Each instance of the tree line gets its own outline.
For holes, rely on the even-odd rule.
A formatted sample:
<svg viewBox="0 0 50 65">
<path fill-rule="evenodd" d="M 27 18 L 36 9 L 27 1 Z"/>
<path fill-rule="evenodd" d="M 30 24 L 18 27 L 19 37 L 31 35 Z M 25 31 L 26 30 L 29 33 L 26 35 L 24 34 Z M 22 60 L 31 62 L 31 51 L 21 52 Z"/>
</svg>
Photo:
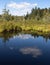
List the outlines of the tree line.
<svg viewBox="0 0 50 65">
<path fill-rule="evenodd" d="M 18 21 L 22 20 L 20 21 L 27 20 L 45 20 L 43 21 L 47 20 L 50 21 L 50 8 L 45 8 L 41 9 L 36 7 L 32 9 L 31 12 L 32 13 L 29 13 L 27 12 L 26 16 L 14 16 L 9 13 L 10 11 L 5 8 L 4 10 L 3 8 L 3 12 L 0 16 L 0 21 Z"/>
<path fill-rule="evenodd" d="M 34 20 L 32 19 L 37 20 L 45 20 L 43 21 L 47 20 L 50 21 L 50 8 L 45 8 L 41 9 L 36 7 L 32 9 L 30 15 L 27 11 L 27 16 L 26 14 L 25 19 L 29 19 L 32 20 L 30 19 Z"/>
</svg>

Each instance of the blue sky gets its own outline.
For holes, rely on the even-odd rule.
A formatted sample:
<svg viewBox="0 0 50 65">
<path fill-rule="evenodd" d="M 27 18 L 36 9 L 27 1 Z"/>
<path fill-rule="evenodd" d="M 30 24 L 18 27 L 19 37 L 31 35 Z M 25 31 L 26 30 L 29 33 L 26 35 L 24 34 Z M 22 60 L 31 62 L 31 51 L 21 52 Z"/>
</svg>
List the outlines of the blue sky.
<svg viewBox="0 0 50 65">
<path fill-rule="evenodd" d="M 2 12 L 2 10 L 4 7 L 6 3 L 6 8 L 9 9 L 11 14 L 14 15 L 25 15 L 28 11 L 30 13 L 32 8 L 34 8 L 36 6 L 42 8 L 47 8 L 45 7 L 49 8 L 50 6 L 50 0 L 0 0 L 0 15 Z"/>
</svg>

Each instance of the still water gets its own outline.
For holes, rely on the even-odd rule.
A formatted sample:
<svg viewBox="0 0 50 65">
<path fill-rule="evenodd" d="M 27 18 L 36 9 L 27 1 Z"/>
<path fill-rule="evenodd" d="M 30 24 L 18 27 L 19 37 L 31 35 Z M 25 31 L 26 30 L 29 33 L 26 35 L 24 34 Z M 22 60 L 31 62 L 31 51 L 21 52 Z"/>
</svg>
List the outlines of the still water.
<svg viewBox="0 0 50 65">
<path fill-rule="evenodd" d="M 7 65 L 5 64 L 9 65 L 7 64 L 16 65 L 50 65 L 50 39 L 49 38 L 47 39 L 42 36 L 33 36 L 30 34 L 17 34 L 19 35 L 8 36 L 10 37 L 5 36 L 1 36 L 0 39 L 0 64 L 4 64 Z"/>
</svg>

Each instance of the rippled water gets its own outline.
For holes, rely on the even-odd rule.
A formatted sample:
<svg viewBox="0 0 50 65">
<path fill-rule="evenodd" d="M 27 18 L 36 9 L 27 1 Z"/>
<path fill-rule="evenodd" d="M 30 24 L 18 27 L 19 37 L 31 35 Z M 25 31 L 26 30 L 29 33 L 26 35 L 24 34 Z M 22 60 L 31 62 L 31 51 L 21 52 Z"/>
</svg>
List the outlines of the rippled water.
<svg viewBox="0 0 50 65">
<path fill-rule="evenodd" d="M 45 39 L 44 37 L 40 36 L 36 37 L 38 36 L 33 36 L 30 34 L 20 34 L 18 35 L 13 35 L 12 37 L 8 37 L 7 39 L 6 35 L 4 39 L 4 37 L 0 37 L 0 64 L 4 64 L 3 63 L 8 65 L 9 64 L 13 65 L 11 64 L 18 65 L 50 65 L 50 39 Z"/>
</svg>

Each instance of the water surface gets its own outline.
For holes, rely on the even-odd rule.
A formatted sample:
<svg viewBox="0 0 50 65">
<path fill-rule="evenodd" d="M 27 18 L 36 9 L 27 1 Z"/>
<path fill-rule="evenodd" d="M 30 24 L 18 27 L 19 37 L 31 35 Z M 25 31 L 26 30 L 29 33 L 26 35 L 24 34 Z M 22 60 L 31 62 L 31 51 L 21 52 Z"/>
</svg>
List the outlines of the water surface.
<svg viewBox="0 0 50 65">
<path fill-rule="evenodd" d="M 0 37 L 0 64 L 4 64 L 2 63 L 7 64 L 21 65 L 50 65 L 50 39 L 47 39 L 42 36 L 33 36 L 30 34 L 19 34 L 17 35 L 10 36 L 8 37 L 6 36 Z"/>
</svg>

